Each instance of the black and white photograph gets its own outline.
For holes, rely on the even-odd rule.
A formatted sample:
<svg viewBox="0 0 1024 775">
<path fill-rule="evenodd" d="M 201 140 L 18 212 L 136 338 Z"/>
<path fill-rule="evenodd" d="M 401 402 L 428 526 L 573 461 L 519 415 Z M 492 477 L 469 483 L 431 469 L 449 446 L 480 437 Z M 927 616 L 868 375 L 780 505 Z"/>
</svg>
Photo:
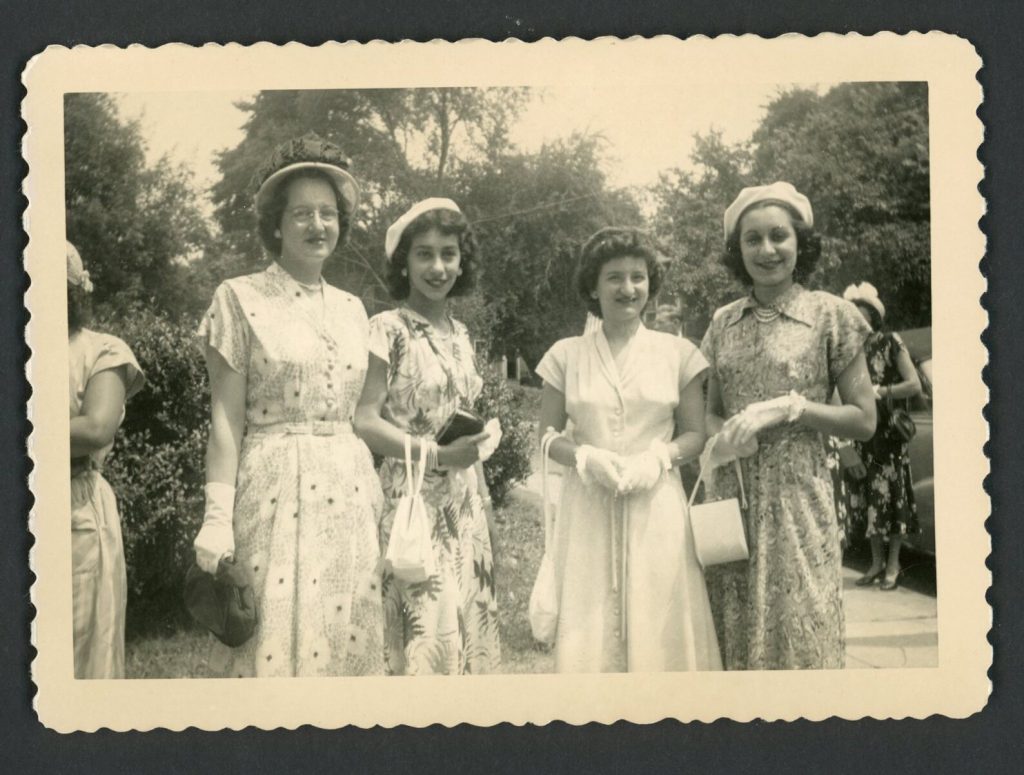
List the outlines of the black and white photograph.
<svg viewBox="0 0 1024 775">
<path fill-rule="evenodd" d="M 61 427 L 63 389 L 37 389 L 35 536 L 39 715 L 65 729 L 307 724 L 629 720 L 965 714 L 987 695 L 985 476 L 981 328 L 979 257 L 976 93 L 971 46 L 947 35 L 916 38 L 713 41 L 714 52 L 671 39 L 533 44 L 416 44 L 231 52 L 247 61 L 203 82 L 171 77 L 217 63 L 226 50 L 53 51 L 54 69 L 28 79 L 28 101 L 45 94 L 45 123 L 28 118 L 30 271 L 37 289 L 29 335 L 37 368 L 69 378 L 69 426 Z M 125 698 L 99 720 L 61 707 L 55 686 L 70 699 Z M 45 504 L 68 496 L 71 531 L 39 520 Z M 147 684 L 169 687 L 170 710 L 144 709 Z M 377 696 L 356 711 L 331 696 L 339 691 Z M 325 82 L 324 63 L 347 63 L 353 75 Z M 41 237 L 34 213 L 45 197 L 51 234 Z M 945 696 L 950 679 L 974 682 L 958 699 Z M 311 692 L 323 706 L 313 713 L 298 700 Z M 910 46 L 933 57 L 908 67 Z M 935 485 L 955 465 L 958 487 Z"/>
</svg>

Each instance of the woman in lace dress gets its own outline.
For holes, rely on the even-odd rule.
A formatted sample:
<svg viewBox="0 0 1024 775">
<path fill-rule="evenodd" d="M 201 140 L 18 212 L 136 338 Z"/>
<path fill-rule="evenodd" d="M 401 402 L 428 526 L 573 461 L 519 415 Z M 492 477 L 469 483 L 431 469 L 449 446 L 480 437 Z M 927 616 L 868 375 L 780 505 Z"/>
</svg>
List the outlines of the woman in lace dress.
<svg viewBox="0 0 1024 775">
<path fill-rule="evenodd" d="M 238 648 L 221 647 L 213 662 L 227 676 L 246 677 L 360 675 L 382 673 L 382 612 L 376 531 L 382 496 L 369 451 L 352 431 L 353 414 L 367 368 L 369 322 L 359 299 L 322 281 L 321 267 L 350 229 L 359 190 L 339 149 L 312 134 L 281 146 L 257 176 L 256 204 L 261 240 L 274 259 L 266 270 L 226 281 L 218 289 L 198 331 L 210 374 L 212 409 L 207 464 L 206 512 L 202 529 L 195 540 L 197 564 L 212 574 L 227 557 L 243 564 L 253 577 L 259 623 L 253 638 Z"/>
<path fill-rule="evenodd" d="M 750 560 L 708 568 L 707 580 L 726 669 L 842 668 L 844 663 L 844 620 L 842 607 L 840 532 L 824 435 L 864 440 L 874 433 L 875 407 L 862 346 L 869 329 L 853 305 L 828 293 L 806 290 L 802 285 L 821 255 L 810 202 L 787 182 L 744 189 L 725 213 L 725 265 L 752 290 L 750 294 L 717 310 L 701 347 L 711 366 L 708 384 L 708 433 L 721 433 L 719 451 L 740 456 L 749 507 L 746 515 L 750 549 Z M 725 496 L 736 494 L 737 485 L 732 465 L 717 470 L 713 490 Z M 833 406 L 828 399 L 837 388 L 842 404 Z"/>
</svg>

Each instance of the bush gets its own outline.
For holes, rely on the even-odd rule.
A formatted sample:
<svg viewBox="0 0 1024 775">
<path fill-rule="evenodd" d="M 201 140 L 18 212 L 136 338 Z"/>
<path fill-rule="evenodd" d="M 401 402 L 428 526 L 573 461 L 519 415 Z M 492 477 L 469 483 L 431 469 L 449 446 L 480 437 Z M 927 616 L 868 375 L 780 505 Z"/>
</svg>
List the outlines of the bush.
<svg viewBox="0 0 1024 775">
<path fill-rule="evenodd" d="M 483 389 L 475 405 L 476 412 L 486 419 L 499 417 L 503 433 L 500 444 L 490 459 L 484 463 L 485 478 L 492 497 L 496 505 L 504 504 L 508 494 L 517 483 L 524 481 L 531 473 L 530 462 L 535 424 L 531 404 L 523 388 L 508 381 L 498 368 L 490 366 L 481 369 L 484 380 Z"/>
<path fill-rule="evenodd" d="M 195 326 L 192 322 L 177 323 L 140 308 L 120 321 L 96 326 L 122 337 L 130 346 L 147 377 L 146 387 L 127 403 L 126 416 L 104 471 L 116 493 L 122 521 L 128 576 L 128 629 L 133 633 L 148 631 L 159 625 L 178 626 L 188 621 L 182 602 L 184 576 L 194 559 L 191 543 L 201 524 L 204 504 L 205 454 L 209 406 L 209 392 L 203 359 L 193 343 Z"/>
</svg>

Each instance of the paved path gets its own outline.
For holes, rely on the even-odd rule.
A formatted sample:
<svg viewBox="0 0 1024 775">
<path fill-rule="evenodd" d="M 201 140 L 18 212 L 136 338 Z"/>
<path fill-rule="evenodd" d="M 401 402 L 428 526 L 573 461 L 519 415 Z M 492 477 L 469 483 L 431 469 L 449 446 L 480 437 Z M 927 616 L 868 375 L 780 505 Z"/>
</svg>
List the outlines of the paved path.
<svg viewBox="0 0 1024 775">
<path fill-rule="evenodd" d="M 843 588 L 846 619 L 847 669 L 866 668 L 938 667 L 937 602 L 934 597 L 901 587 L 894 591 L 882 592 L 877 583 L 869 587 L 857 587 L 854 582 L 861 574 L 859 570 L 843 567 Z M 542 490 L 539 455 L 535 454 L 533 465 L 534 472 L 524 484 L 525 488 L 539 496 Z M 562 467 L 552 464 L 551 498 L 556 502 Z"/>
</svg>

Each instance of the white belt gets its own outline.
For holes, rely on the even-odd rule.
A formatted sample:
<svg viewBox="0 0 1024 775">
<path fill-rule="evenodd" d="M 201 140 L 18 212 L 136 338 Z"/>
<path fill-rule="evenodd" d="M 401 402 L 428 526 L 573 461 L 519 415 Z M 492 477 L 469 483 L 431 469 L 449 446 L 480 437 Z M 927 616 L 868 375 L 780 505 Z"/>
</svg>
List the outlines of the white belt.
<svg viewBox="0 0 1024 775">
<path fill-rule="evenodd" d="M 301 423 L 292 423 L 282 422 L 265 425 L 253 426 L 249 429 L 249 433 L 258 434 L 312 435 L 319 436 L 351 435 L 354 433 L 351 423 L 340 421 L 313 421 Z"/>
</svg>

